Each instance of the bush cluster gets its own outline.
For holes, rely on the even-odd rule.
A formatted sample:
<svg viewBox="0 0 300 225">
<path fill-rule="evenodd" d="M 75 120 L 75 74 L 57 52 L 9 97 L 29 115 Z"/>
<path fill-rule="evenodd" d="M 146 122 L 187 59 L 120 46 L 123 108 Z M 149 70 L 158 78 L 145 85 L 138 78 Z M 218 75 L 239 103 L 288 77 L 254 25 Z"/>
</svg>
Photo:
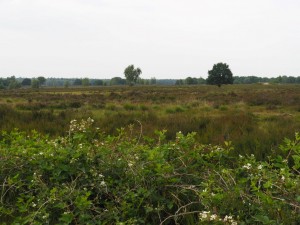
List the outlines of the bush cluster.
<svg viewBox="0 0 300 225">
<path fill-rule="evenodd" d="M 143 137 L 142 132 L 137 136 L 132 126 L 125 129 L 119 129 L 117 135 L 106 135 L 98 128 L 93 126 L 94 120 L 90 119 L 80 121 L 72 120 L 69 131 L 66 136 L 53 139 L 35 132 L 28 134 L 16 130 L 9 132 L 2 132 L 0 136 L 0 221 L 5 224 L 183 224 L 300 224 L 300 137 L 297 133 L 294 140 L 286 139 L 281 148 L 287 157 L 276 156 L 260 162 L 252 155 L 241 155 L 236 158 L 230 142 L 225 142 L 223 146 L 203 145 L 194 140 L 195 133 L 184 135 L 179 131 L 174 141 L 165 140 L 165 131 L 156 131 L 156 138 Z"/>
</svg>

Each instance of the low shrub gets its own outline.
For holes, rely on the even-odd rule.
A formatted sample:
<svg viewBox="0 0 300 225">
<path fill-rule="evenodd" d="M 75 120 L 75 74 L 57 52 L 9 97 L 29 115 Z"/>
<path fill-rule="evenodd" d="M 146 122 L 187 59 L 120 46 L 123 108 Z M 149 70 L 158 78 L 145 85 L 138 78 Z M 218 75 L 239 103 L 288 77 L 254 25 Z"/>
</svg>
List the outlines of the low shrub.
<svg viewBox="0 0 300 225">
<path fill-rule="evenodd" d="M 9 132 L 2 132 L 0 136 L 0 194 L 0 221 L 5 224 L 165 224 L 300 224 L 300 137 L 297 133 L 294 140 L 285 139 L 284 143 L 280 148 L 286 157 L 279 156 L 269 157 L 267 161 L 259 161 L 252 155 L 233 157 L 235 151 L 229 142 L 225 142 L 223 146 L 203 145 L 195 140 L 195 133 L 184 135 L 178 131 L 175 140 L 166 141 L 166 131 L 155 131 L 156 138 L 150 138 L 132 134 L 132 126 L 127 129 L 119 129 L 116 135 L 106 135 L 98 128 L 93 126 L 94 120 L 90 119 L 80 121 L 72 120 L 67 135 L 53 139 L 35 132 L 29 134 L 16 130 Z"/>
</svg>

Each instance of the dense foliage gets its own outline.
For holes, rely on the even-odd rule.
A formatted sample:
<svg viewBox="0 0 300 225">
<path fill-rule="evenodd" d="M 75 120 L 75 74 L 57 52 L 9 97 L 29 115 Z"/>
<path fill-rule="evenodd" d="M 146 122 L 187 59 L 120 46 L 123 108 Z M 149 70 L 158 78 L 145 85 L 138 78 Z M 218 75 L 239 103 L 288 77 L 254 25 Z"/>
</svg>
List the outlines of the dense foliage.
<svg viewBox="0 0 300 225">
<path fill-rule="evenodd" d="M 134 127 L 130 126 L 126 129 L 119 129 L 118 135 L 106 135 L 99 128 L 92 126 L 94 120 L 90 119 L 80 121 L 72 120 L 67 135 L 52 139 L 34 132 L 27 134 L 19 131 L 3 132 L 0 136 L 0 221 L 4 224 L 122 224 L 261 224 L 300 224 L 300 137 L 297 133 L 294 140 L 286 139 L 281 148 L 284 156 L 269 157 L 266 161 L 259 161 L 252 155 L 242 155 L 233 158 L 234 150 L 229 142 L 225 142 L 224 146 L 203 145 L 195 140 L 193 132 L 185 136 L 179 131 L 173 141 L 165 141 L 165 131 L 156 131 L 156 138 L 149 138 L 142 135 L 143 130 L 141 125 L 139 134 L 134 135 Z"/>
<path fill-rule="evenodd" d="M 233 75 L 229 67 L 226 63 L 216 63 L 218 64 L 214 64 L 212 70 L 209 70 L 208 73 L 207 84 L 220 86 L 223 84 L 233 84 Z"/>
<path fill-rule="evenodd" d="M 142 72 L 140 68 L 135 68 L 134 65 L 130 65 L 124 70 L 124 74 L 128 83 L 128 84 L 132 85 L 136 83 L 139 77 Z"/>
<path fill-rule="evenodd" d="M 246 76 L 233 76 L 233 84 L 244 84 L 267 83 L 293 84 L 300 84 L 300 76 L 284 76 L 286 75 L 269 78 L 270 77 Z M 146 79 L 138 78 L 136 83 L 140 85 L 198 85 L 202 85 L 207 83 L 207 79 L 200 77 L 191 77 L 189 76 L 184 79 L 155 79 L 157 78 Z M 15 78 L 13 75 L 12 77 L 0 78 L 0 89 L 17 89 L 22 87 L 27 89 L 31 84 L 31 78 Z M 43 83 L 43 87 L 56 87 L 83 86 L 82 81 L 84 79 L 72 78 L 47 78 Z M 127 80 L 120 77 L 114 77 L 110 79 L 89 79 L 89 84 L 92 86 L 104 86 L 125 85 Z"/>
</svg>

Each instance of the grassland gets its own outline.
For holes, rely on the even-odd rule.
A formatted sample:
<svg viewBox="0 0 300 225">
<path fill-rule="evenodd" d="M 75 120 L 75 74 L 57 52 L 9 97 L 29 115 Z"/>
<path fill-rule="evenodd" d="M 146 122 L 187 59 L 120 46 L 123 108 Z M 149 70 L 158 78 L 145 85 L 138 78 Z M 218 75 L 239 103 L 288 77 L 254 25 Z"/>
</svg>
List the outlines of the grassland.
<svg viewBox="0 0 300 225">
<path fill-rule="evenodd" d="M 258 84 L 256 85 L 230 85 L 219 88 L 214 86 L 168 86 L 102 87 L 96 88 L 92 87 L 84 88 L 42 88 L 38 90 L 26 89 L 0 91 L 0 129 L 9 131 L 15 128 L 26 131 L 36 130 L 42 133 L 52 136 L 65 135 L 68 129 L 69 123 L 72 119 L 93 118 L 96 125 L 107 134 L 116 134 L 118 128 L 130 126 L 133 134 L 138 134 L 142 131 L 143 136 L 153 136 L 155 130 L 167 130 L 166 139 L 175 139 L 176 132 L 180 131 L 185 134 L 196 131 L 196 140 L 204 144 L 222 144 L 226 141 L 233 141 L 237 153 L 254 154 L 259 158 L 264 160 L 267 156 L 278 152 L 277 147 L 283 141 L 283 137 L 292 138 L 296 131 L 300 131 L 300 85 L 264 85 Z"/>
<path fill-rule="evenodd" d="M 37 90 L 27 89 L 2 91 L 0 101 L 0 224 L 158 224 L 162 225 L 185 224 L 279 224 L 300 224 L 300 135 L 300 86 L 292 85 L 231 85 L 220 88 L 212 86 L 135 87 L 69 88 L 62 89 L 44 88 Z"/>
</svg>

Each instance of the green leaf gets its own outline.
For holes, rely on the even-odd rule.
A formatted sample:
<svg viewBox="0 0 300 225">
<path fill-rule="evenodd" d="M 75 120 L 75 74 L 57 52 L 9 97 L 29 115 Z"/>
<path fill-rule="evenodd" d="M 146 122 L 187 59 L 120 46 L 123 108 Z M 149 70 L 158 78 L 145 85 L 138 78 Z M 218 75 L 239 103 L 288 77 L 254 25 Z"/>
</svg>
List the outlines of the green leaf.
<svg viewBox="0 0 300 225">
<path fill-rule="evenodd" d="M 263 224 L 273 224 L 277 221 L 271 220 L 270 220 L 268 216 L 262 215 L 258 215 L 254 217 L 257 222 L 261 222 Z"/>
<path fill-rule="evenodd" d="M 68 212 L 69 213 L 66 213 L 62 214 L 62 215 L 59 220 L 62 222 L 69 224 L 71 223 L 74 217 L 73 214 L 72 214 Z"/>
</svg>

